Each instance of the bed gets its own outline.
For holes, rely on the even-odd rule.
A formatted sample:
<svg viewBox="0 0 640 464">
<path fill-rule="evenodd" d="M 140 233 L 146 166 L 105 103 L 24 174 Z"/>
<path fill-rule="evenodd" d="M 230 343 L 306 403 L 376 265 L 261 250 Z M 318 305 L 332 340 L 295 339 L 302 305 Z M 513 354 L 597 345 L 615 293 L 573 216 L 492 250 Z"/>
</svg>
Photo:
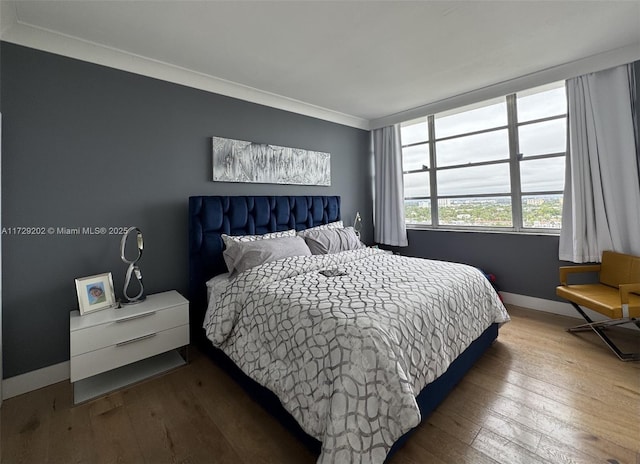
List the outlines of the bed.
<svg viewBox="0 0 640 464">
<path fill-rule="evenodd" d="M 231 277 L 213 279 L 226 282 L 208 302 L 207 281 L 228 271 L 223 253 L 226 237 L 277 234 L 268 242 L 299 246 L 296 231 L 322 230 L 340 222 L 340 198 L 336 196 L 201 196 L 189 198 L 189 245 L 190 313 L 193 342 L 228 370 L 257 400 L 319 454 L 318 462 L 384 462 L 404 441 L 421 420 L 438 405 L 497 337 L 499 324 L 508 321 L 508 315 L 492 287 L 479 270 L 464 265 L 397 256 L 372 248 L 347 247 L 347 251 L 322 255 L 292 256 L 237 270 Z"/>
</svg>

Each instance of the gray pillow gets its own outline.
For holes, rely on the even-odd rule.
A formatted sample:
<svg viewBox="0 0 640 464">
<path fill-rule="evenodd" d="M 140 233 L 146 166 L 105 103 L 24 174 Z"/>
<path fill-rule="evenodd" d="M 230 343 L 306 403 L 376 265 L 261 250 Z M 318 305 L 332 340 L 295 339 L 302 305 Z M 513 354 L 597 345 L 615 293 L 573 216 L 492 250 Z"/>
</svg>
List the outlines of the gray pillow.
<svg viewBox="0 0 640 464">
<path fill-rule="evenodd" d="M 334 222 L 329 223 L 302 230 L 297 232 L 297 235 L 304 238 L 308 234 L 318 230 L 335 229 L 340 229 L 344 228 L 343 221 L 339 220 Z"/>
<path fill-rule="evenodd" d="M 311 230 L 303 237 L 312 254 L 328 254 L 357 249 L 366 247 L 358 238 L 352 226 L 340 229 Z"/>
<path fill-rule="evenodd" d="M 296 236 L 244 242 L 234 242 L 229 244 L 223 253 L 224 258 L 228 268 L 231 273 L 244 271 L 261 264 L 293 256 L 310 256 L 311 252 L 303 239 Z"/>
</svg>

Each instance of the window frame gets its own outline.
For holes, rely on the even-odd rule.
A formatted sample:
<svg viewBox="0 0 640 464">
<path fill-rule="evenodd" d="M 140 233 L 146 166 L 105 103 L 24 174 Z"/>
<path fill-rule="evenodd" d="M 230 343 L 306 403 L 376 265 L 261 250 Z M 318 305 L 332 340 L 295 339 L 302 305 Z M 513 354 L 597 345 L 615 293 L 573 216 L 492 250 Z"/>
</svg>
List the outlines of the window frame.
<svg viewBox="0 0 640 464">
<path fill-rule="evenodd" d="M 436 138 L 435 127 L 436 114 L 432 114 L 422 118 L 406 121 L 401 125 L 412 125 L 419 121 L 427 124 L 428 140 L 402 145 L 403 157 L 405 148 L 427 144 L 429 151 L 428 165 L 423 165 L 422 169 L 403 170 L 403 175 L 427 171 L 429 180 L 429 196 L 404 196 L 404 202 L 410 200 L 430 202 L 431 224 L 405 222 L 408 229 L 424 229 L 511 233 L 558 235 L 561 228 L 546 228 L 524 227 L 523 198 L 534 196 L 561 195 L 565 192 L 556 190 L 523 192 L 521 181 L 521 162 L 526 161 L 562 157 L 566 159 L 566 151 L 525 156 L 520 151 L 520 142 L 519 129 L 525 126 L 562 119 L 567 120 L 567 108 L 565 100 L 565 112 L 561 114 L 546 116 L 519 122 L 517 108 L 518 93 L 512 93 L 501 98 L 506 100 L 507 124 L 484 129 Z M 510 197 L 512 223 L 511 227 L 467 225 L 440 225 L 439 208 L 439 201 L 460 198 L 489 198 Z M 505 129 L 507 130 L 509 151 L 508 158 L 438 167 L 436 143 Z M 508 191 L 482 194 L 438 195 L 438 171 L 489 165 L 509 164 L 509 180 Z M 565 84 L 557 82 L 543 86 L 544 91 L 555 89 Z M 482 103 L 492 104 L 496 102 L 495 98 Z M 462 112 L 471 110 L 462 108 Z"/>
</svg>

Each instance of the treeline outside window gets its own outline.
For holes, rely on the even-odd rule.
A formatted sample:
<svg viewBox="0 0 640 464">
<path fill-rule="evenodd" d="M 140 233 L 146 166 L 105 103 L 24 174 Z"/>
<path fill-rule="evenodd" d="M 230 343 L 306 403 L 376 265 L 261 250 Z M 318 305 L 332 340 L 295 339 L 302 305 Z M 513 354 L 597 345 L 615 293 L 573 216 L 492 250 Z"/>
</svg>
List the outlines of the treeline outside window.
<svg viewBox="0 0 640 464">
<path fill-rule="evenodd" d="M 437 228 L 484 229 L 523 232 L 540 231 L 558 233 L 561 227 L 562 204 L 565 170 L 567 119 L 567 106 L 564 82 L 558 82 L 474 105 L 406 122 L 401 125 L 405 213 L 407 225 Z"/>
</svg>

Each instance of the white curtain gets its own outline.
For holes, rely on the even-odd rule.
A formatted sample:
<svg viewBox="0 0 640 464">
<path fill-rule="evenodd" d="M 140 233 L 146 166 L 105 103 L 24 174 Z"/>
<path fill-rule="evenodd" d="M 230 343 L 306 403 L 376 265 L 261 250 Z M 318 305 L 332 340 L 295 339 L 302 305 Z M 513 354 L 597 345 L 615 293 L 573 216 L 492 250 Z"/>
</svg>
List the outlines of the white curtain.
<svg viewBox="0 0 640 464">
<path fill-rule="evenodd" d="M 631 99 L 631 104 L 633 124 L 635 136 L 636 153 L 638 168 L 638 174 L 640 179 L 640 136 L 638 118 L 638 112 L 640 112 L 640 103 L 638 99 L 639 96 L 637 91 L 638 87 L 638 74 L 640 71 L 640 61 L 637 61 L 628 67 L 629 77 L 629 84 Z"/>
<path fill-rule="evenodd" d="M 640 255 L 640 181 L 636 151 L 630 90 L 630 64 L 574 78 L 567 81 L 569 132 L 562 228 L 560 238 L 559 259 L 579 263 L 600 261 L 602 251 L 609 250 Z"/>
<path fill-rule="evenodd" d="M 404 193 L 400 133 L 400 125 L 394 125 L 371 131 L 371 140 L 374 157 L 374 239 L 377 243 L 395 246 L 408 246 L 405 222 L 404 205 Z"/>
</svg>

